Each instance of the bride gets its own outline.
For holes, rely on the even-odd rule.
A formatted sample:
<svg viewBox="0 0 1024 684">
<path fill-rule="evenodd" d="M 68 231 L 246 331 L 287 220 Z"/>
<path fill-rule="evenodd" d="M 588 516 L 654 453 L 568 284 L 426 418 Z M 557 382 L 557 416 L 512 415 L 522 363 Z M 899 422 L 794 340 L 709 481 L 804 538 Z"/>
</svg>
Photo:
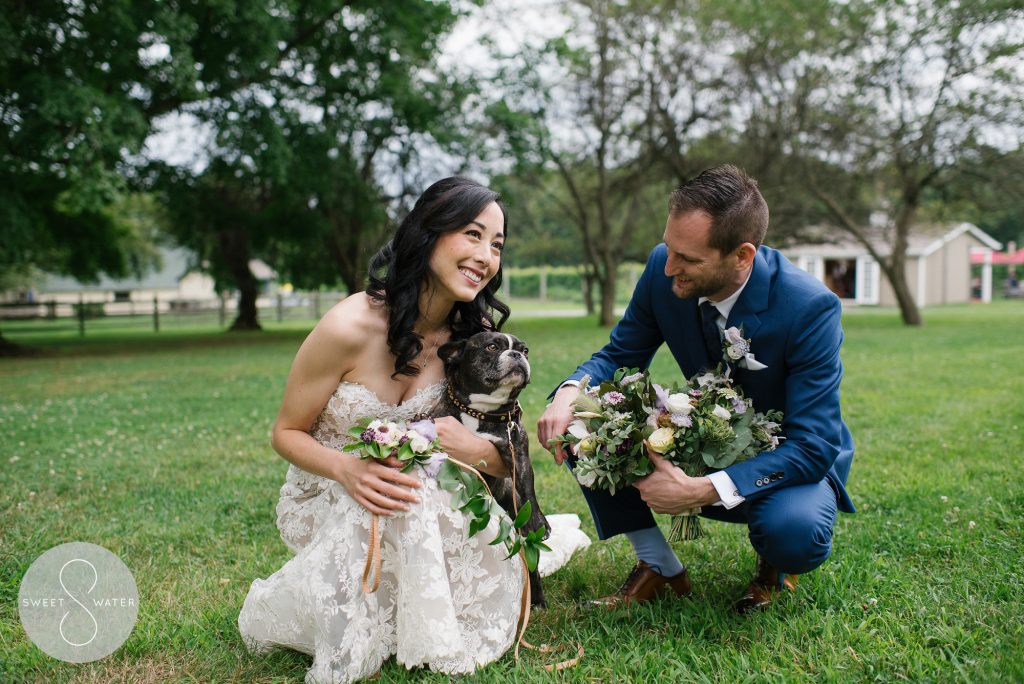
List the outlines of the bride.
<svg viewBox="0 0 1024 684">
<path fill-rule="evenodd" d="M 391 655 L 408 668 L 423 666 L 448 674 L 465 674 L 500 657 L 513 644 L 524 586 L 524 571 L 518 558 L 505 560 L 504 545 L 487 545 L 497 535 L 497 519 L 481 533 L 467 539 L 468 518 L 450 507 L 450 495 L 419 469 L 401 473 L 393 463 L 364 460 L 339 450 L 350 441 L 346 429 L 364 416 L 407 421 L 431 408 L 442 390 L 443 367 L 436 350 L 447 341 L 502 327 L 510 309 L 496 298 L 507 222 L 498 194 L 471 180 L 454 176 L 435 183 L 423 193 L 390 242 L 372 258 L 368 291 L 348 297 L 328 311 L 303 343 L 294 360 L 272 436 L 273 448 L 291 464 L 277 504 L 277 522 L 283 541 L 296 555 L 271 577 L 253 582 L 238 619 L 242 639 L 256 652 L 280 645 L 314 655 L 307 682 L 348 682 L 374 675 Z M 436 419 L 437 434 L 448 456 L 500 478 L 508 475 L 494 446 L 449 417 Z M 364 594 L 360 582 L 369 545 L 372 513 L 380 516 L 381 580 L 377 592 Z M 549 546 L 584 545 L 579 530 L 554 530 Z M 564 561 L 571 549 L 562 548 L 561 560 L 542 559 L 542 572 Z"/>
</svg>

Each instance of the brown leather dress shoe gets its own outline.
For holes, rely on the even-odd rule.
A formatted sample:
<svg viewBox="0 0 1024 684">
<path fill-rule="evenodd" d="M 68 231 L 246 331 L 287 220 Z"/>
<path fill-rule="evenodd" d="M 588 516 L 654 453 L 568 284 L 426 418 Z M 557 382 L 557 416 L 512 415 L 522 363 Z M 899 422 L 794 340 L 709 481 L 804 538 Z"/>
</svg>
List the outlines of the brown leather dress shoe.
<svg viewBox="0 0 1024 684">
<path fill-rule="evenodd" d="M 675 576 L 667 577 L 658 573 L 649 565 L 643 561 L 638 561 L 636 565 L 620 588 L 613 594 L 591 601 L 591 605 L 612 608 L 628 604 L 644 602 L 667 595 L 670 591 L 681 597 L 690 594 L 692 590 L 692 585 L 685 568 Z"/>
<path fill-rule="evenodd" d="M 732 605 L 736 611 L 742 614 L 767 608 L 773 601 L 780 590 L 786 589 L 792 592 L 796 589 L 797 575 L 787 575 L 780 572 L 758 555 L 755 577 L 748 586 L 745 593 Z"/>
</svg>

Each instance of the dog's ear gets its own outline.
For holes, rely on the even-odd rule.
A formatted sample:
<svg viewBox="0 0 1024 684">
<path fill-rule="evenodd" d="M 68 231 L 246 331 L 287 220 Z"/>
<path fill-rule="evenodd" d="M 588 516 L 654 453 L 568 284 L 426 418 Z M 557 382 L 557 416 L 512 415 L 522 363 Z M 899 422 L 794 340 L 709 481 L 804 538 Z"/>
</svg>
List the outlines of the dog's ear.
<svg viewBox="0 0 1024 684">
<path fill-rule="evenodd" d="M 459 339 L 448 342 L 440 347 L 437 352 L 438 356 L 443 362 L 446 370 L 459 362 L 464 352 L 467 343 L 467 339 Z"/>
</svg>

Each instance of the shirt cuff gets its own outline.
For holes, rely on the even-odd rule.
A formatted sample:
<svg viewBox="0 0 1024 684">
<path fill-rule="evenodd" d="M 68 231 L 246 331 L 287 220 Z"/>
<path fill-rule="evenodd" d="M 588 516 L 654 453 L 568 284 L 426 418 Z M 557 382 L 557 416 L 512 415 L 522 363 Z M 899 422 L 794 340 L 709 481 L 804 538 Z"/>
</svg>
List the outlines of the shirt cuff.
<svg viewBox="0 0 1024 684">
<path fill-rule="evenodd" d="M 562 389 L 560 388 L 568 386 L 579 387 L 581 383 L 577 380 L 567 380 L 561 383 L 557 389 Z"/>
<path fill-rule="evenodd" d="M 739 495 L 738 490 L 730 476 L 724 471 L 718 471 L 707 474 L 706 476 L 712 483 L 721 500 L 713 505 L 720 505 L 727 509 L 732 509 L 745 501 L 745 497 Z"/>
</svg>

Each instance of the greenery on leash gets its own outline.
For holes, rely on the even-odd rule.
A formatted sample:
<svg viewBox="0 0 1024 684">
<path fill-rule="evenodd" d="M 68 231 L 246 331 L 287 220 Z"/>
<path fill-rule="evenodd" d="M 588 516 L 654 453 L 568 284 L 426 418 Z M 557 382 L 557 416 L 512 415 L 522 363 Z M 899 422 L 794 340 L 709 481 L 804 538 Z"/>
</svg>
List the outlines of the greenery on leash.
<svg viewBox="0 0 1024 684">
<path fill-rule="evenodd" d="M 543 542 L 545 530 L 540 529 L 524 533 L 522 529 L 532 514 L 532 504 L 528 500 L 520 507 L 514 521 L 489 493 L 484 483 L 475 474 L 465 471 L 449 459 L 442 464 L 437 476 L 438 486 L 452 494 L 451 506 L 455 510 L 461 510 L 471 517 L 468 536 L 472 536 L 485 529 L 493 518 L 499 520 L 499 531 L 489 545 L 504 544 L 508 552 L 507 558 L 511 558 L 522 550 L 529 571 L 537 570 L 540 550 L 550 550 Z"/>
</svg>

